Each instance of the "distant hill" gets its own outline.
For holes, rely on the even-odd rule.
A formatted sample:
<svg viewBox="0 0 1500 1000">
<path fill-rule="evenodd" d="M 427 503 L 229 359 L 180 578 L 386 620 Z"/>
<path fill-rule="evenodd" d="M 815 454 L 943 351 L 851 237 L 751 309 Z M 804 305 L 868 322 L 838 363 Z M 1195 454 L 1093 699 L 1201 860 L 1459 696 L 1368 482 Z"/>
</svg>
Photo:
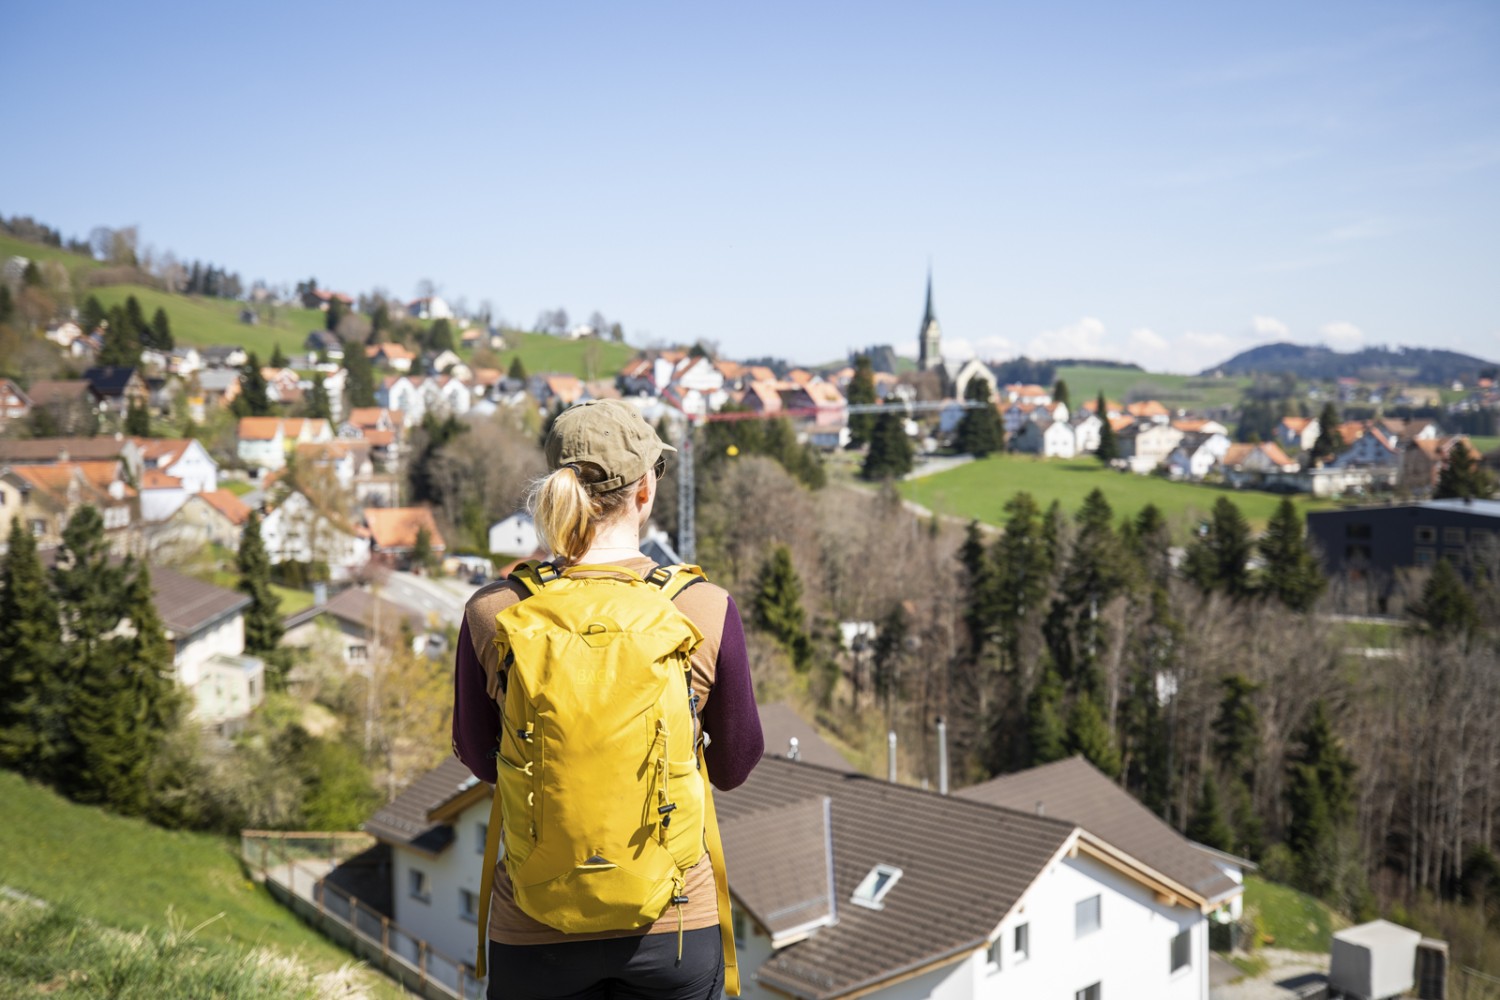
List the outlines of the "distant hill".
<svg viewBox="0 0 1500 1000">
<path fill-rule="evenodd" d="M 1370 381 L 1395 380 L 1425 384 L 1443 385 L 1458 380 L 1471 382 L 1481 374 L 1498 368 L 1496 363 L 1449 350 L 1412 347 L 1371 347 L 1348 353 L 1338 352 L 1323 346 L 1309 346 L 1282 342 L 1259 346 L 1243 352 L 1221 364 L 1205 371 L 1204 375 L 1221 373 L 1225 375 L 1288 374 L 1307 379 L 1332 379 L 1351 376 Z"/>
</svg>

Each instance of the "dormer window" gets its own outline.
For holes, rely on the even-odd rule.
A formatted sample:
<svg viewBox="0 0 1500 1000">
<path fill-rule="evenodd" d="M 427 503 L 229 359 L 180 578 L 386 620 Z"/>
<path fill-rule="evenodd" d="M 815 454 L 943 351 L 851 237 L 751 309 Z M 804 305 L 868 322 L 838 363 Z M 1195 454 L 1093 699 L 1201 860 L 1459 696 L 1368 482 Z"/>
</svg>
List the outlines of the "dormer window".
<svg viewBox="0 0 1500 1000">
<path fill-rule="evenodd" d="M 891 865 L 877 864 L 855 890 L 851 902 L 872 909 L 883 909 L 883 899 L 902 875 L 902 870 Z"/>
</svg>

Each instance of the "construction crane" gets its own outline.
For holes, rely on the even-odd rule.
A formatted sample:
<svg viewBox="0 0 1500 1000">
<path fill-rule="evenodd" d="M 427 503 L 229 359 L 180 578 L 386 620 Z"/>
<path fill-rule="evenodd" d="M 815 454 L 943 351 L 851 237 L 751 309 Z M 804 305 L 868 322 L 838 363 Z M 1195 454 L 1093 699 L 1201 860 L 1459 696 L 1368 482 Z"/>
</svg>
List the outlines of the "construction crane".
<svg viewBox="0 0 1500 1000">
<path fill-rule="evenodd" d="M 812 417 L 840 412 L 846 416 L 854 414 L 900 412 L 907 415 L 919 412 L 932 412 L 951 408 L 976 409 L 992 405 L 986 401 L 901 401 L 882 404 L 846 404 L 836 407 L 811 407 L 773 411 L 750 411 L 711 412 L 694 417 L 689 415 L 684 422 L 677 446 L 678 502 L 678 526 L 677 553 L 685 563 L 696 562 L 696 542 L 695 519 L 696 492 L 693 429 L 699 423 L 773 419 L 777 418 Z"/>
</svg>

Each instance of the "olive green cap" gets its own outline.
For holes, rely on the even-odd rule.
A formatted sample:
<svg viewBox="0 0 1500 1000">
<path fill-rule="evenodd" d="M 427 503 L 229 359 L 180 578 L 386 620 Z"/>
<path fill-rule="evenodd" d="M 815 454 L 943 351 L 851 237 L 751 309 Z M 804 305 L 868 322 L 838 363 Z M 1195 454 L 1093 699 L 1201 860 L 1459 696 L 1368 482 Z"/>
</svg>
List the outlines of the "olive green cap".
<svg viewBox="0 0 1500 1000">
<path fill-rule="evenodd" d="M 663 452 L 676 452 L 675 448 L 663 442 L 654 430 L 634 407 L 622 400 L 604 399 L 577 404 L 561 412 L 554 420 L 546 441 L 545 450 L 549 468 L 554 470 L 570 464 L 588 462 L 605 470 L 605 479 L 588 485 L 589 493 L 604 493 L 635 482 L 651 470 Z"/>
</svg>

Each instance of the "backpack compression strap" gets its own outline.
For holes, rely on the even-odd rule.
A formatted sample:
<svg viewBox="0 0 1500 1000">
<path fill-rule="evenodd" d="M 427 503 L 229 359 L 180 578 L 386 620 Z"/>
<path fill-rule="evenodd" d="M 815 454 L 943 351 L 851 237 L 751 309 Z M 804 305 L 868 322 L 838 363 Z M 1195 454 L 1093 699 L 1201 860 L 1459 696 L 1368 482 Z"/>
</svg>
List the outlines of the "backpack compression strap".
<svg viewBox="0 0 1500 1000">
<path fill-rule="evenodd" d="M 486 836 L 478 916 L 478 942 L 475 966 L 475 976 L 483 980 L 487 972 L 488 930 L 490 906 L 494 885 L 494 873 L 499 860 L 499 845 L 502 821 L 500 787 L 497 779 Z"/>
<path fill-rule="evenodd" d="M 698 760 L 705 787 L 704 808 L 704 833 L 716 886 L 719 925 L 725 966 L 724 990 L 729 997 L 740 996 L 740 980 L 733 928 L 730 894 L 713 794 L 700 742 L 698 750 Z"/>
</svg>

